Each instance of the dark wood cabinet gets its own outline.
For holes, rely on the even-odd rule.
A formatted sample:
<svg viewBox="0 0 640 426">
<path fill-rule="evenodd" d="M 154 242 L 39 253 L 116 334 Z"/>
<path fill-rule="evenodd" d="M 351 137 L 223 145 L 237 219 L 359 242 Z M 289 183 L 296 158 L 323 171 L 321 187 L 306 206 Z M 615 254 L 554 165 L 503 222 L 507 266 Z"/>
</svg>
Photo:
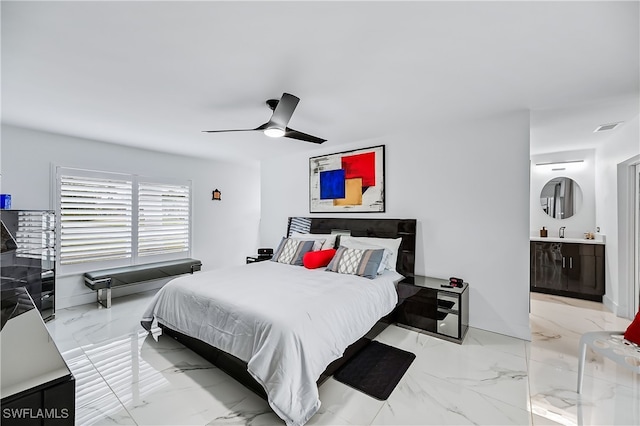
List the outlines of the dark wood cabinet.
<svg viewBox="0 0 640 426">
<path fill-rule="evenodd" d="M 398 324 L 441 338 L 458 343 L 462 343 L 468 329 L 468 284 L 466 283 L 460 288 L 441 287 L 449 284 L 447 280 L 421 276 L 414 276 L 406 279 L 398 284 L 399 305 L 396 312 L 396 320 Z"/>
<path fill-rule="evenodd" d="M 568 243 L 553 241 L 531 241 L 530 246 L 531 257 L 530 274 L 530 291 L 553 294 L 602 302 L 605 286 L 604 256 L 605 248 L 604 244 Z"/>
</svg>

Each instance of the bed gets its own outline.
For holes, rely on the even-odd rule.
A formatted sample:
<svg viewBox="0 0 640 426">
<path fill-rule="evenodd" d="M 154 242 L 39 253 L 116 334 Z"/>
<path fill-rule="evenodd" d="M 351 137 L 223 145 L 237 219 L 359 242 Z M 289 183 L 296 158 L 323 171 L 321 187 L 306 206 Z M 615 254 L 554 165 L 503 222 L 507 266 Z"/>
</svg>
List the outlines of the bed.
<svg viewBox="0 0 640 426">
<path fill-rule="evenodd" d="M 403 276 L 413 276 L 416 221 L 411 219 L 379 219 L 289 218 L 287 236 L 297 232 L 316 234 L 349 233 L 353 236 L 392 239 L 402 238 L 397 255 L 396 272 L 385 271 L 371 279 L 349 274 L 327 272 L 324 268 L 313 269 L 268 261 L 210 271 L 174 279 L 158 292 L 143 315 L 143 326 L 149 330 L 154 318 L 166 334 L 170 335 L 221 368 L 267 400 L 275 413 L 289 425 L 301 425 L 307 422 L 319 408 L 318 385 L 393 321 L 393 312 L 398 300 L 394 284 Z"/>
</svg>

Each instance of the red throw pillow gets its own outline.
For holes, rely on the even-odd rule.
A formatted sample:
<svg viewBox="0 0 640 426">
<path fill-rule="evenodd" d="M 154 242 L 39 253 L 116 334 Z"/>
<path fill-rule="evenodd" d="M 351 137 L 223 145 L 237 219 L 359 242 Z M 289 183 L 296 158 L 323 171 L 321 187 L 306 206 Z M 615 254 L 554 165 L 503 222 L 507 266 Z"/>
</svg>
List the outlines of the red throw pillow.
<svg viewBox="0 0 640 426">
<path fill-rule="evenodd" d="M 640 345 L 640 310 L 636 315 L 634 320 L 629 326 L 625 332 L 624 337 L 627 340 Z"/>
<path fill-rule="evenodd" d="M 329 249 L 325 250 L 307 252 L 304 256 L 303 259 L 303 264 L 306 268 L 310 269 L 314 269 L 327 266 L 336 253 L 336 249 Z"/>
</svg>

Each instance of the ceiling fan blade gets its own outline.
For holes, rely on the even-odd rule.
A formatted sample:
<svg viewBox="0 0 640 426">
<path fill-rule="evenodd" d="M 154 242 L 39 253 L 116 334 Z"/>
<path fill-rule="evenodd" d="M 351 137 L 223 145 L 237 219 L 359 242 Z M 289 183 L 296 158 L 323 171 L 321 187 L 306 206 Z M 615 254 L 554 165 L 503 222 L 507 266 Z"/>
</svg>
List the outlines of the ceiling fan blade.
<svg viewBox="0 0 640 426">
<path fill-rule="evenodd" d="M 263 130 L 267 128 L 269 123 L 265 123 L 253 129 L 237 129 L 219 130 L 215 130 L 203 131 L 201 132 L 212 133 L 233 132 L 239 132 L 254 131 Z"/>
<path fill-rule="evenodd" d="M 300 99 L 293 95 L 284 92 L 276 107 L 270 119 L 268 124 L 279 128 L 284 129 L 287 125 L 290 120 L 293 113 Z"/>
<path fill-rule="evenodd" d="M 318 137 L 303 133 L 287 127 L 285 131 L 284 137 L 300 140 L 313 143 L 320 144 L 324 143 L 327 140 Z"/>
<path fill-rule="evenodd" d="M 235 129 L 231 130 L 216 130 L 202 131 L 203 132 L 210 133 L 214 133 L 233 132 L 238 132 L 255 131 L 255 129 Z"/>
</svg>

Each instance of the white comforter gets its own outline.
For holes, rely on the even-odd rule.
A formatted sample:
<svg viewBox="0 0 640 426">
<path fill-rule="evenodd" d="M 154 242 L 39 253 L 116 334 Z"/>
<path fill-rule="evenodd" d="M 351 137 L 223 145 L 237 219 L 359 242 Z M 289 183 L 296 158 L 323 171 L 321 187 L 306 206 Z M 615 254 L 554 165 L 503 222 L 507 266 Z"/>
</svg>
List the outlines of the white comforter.
<svg viewBox="0 0 640 426">
<path fill-rule="evenodd" d="M 158 292 L 145 312 L 141 323 L 148 329 L 154 318 L 173 329 L 208 343 L 247 362 L 249 372 L 266 390 L 270 407 L 289 425 L 303 425 L 320 407 L 316 382 L 329 363 L 340 357 L 348 346 L 366 334 L 378 319 L 392 311 L 398 300 L 392 277 L 380 276 L 373 280 L 351 275 L 346 275 L 267 261 L 179 277 L 171 281 Z"/>
</svg>

